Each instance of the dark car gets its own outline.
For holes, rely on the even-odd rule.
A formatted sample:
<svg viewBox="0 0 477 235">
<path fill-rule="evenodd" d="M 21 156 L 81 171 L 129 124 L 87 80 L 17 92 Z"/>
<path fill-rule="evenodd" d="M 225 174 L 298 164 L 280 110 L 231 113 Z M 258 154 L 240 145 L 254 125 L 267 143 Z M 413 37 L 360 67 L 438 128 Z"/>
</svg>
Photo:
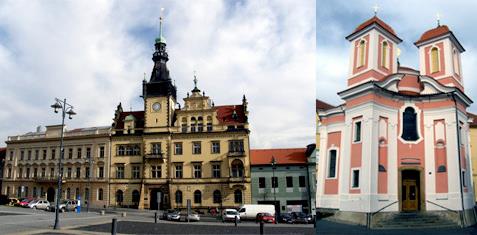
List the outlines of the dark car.
<svg viewBox="0 0 477 235">
<path fill-rule="evenodd" d="M 279 218 L 279 222 L 282 223 L 293 223 L 293 218 L 291 214 L 289 213 L 282 213 Z"/>
<path fill-rule="evenodd" d="M 313 222 L 312 217 L 311 215 L 308 215 L 302 212 L 292 212 L 291 214 L 293 221 L 293 223 L 302 224 L 306 224 L 311 223 Z"/>
</svg>

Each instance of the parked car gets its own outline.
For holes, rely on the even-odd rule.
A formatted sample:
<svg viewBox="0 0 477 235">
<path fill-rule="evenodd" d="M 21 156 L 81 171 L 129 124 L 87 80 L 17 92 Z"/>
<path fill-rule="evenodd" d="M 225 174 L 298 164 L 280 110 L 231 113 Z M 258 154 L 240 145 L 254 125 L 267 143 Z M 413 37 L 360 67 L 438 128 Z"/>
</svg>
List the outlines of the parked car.
<svg viewBox="0 0 477 235">
<path fill-rule="evenodd" d="M 275 206 L 273 205 L 259 204 L 244 204 L 238 211 L 242 220 L 248 219 L 251 220 L 256 219 L 258 213 L 269 213 L 273 215 L 274 217 L 275 213 Z"/>
<path fill-rule="evenodd" d="M 180 219 L 181 221 L 183 217 L 184 221 L 192 221 L 190 222 L 196 221 L 200 221 L 200 217 L 199 214 L 195 213 L 192 213 L 188 215 L 187 213 L 180 213 L 180 215 L 181 219 Z"/>
<path fill-rule="evenodd" d="M 178 211 L 174 209 L 167 209 L 169 210 L 164 211 L 162 215 L 162 219 L 164 220 L 168 220 L 168 215 L 174 213 L 175 213 Z"/>
<path fill-rule="evenodd" d="M 306 224 L 314 222 L 311 215 L 308 215 L 302 212 L 292 212 L 291 214 L 293 219 L 293 223 L 297 223 Z"/>
<path fill-rule="evenodd" d="M 29 207 L 36 210 L 36 209 L 40 209 L 45 210 L 50 207 L 50 205 L 49 201 L 45 200 L 36 200 L 29 204 Z"/>
<path fill-rule="evenodd" d="M 180 211 L 174 211 L 167 213 L 167 215 L 166 219 L 170 221 L 180 221 L 181 217 L 180 213 L 178 212 Z"/>
<path fill-rule="evenodd" d="M 68 199 L 61 201 L 59 205 L 59 210 L 60 212 L 75 211 L 75 210 L 77 206 L 77 201 L 75 200 Z M 52 203 L 47 210 L 51 211 L 55 211 L 56 207 L 56 203 Z"/>
<path fill-rule="evenodd" d="M 28 198 L 21 200 L 21 202 L 19 204 L 20 207 L 28 207 L 28 204 L 34 199 L 29 199 Z"/>
<path fill-rule="evenodd" d="M 266 212 L 259 212 L 261 213 L 257 213 L 256 220 L 256 222 L 260 222 L 261 221 L 271 223 L 276 223 L 275 216 L 270 213 Z"/>
<path fill-rule="evenodd" d="M 240 215 L 236 209 L 224 209 L 222 213 L 222 222 L 230 221 L 234 222 L 236 217 L 237 217 L 237 221 L 240 222 Z"/>
<path fill-rule="evenodd" d="M 18 206 L 20 202 L 21 201 L 17 198 L 9 198 L 9 202 L 8 205 L 11 206 Z"/>
<path fill-rule="evenodd" d="M 293 218 L 291 214 L 289 213 L 282 213 L 279 218 L 279 223 L 287 223 L 289 224 L 293 223 Z"/>
</svg>

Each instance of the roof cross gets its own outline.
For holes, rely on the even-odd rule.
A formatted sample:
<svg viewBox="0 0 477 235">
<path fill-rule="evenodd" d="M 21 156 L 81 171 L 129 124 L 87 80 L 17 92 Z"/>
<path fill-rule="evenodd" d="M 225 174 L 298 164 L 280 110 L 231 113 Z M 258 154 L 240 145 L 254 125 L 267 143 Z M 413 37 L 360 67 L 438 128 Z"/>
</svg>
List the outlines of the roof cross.
<svg viewBox="0 0 477 235">
<path fill-rule="evenodd" d="M 440 22 L 441 14 L 439 13 L 436 14 L 437 26 L 439 27 L 440 26 Z"/>
</svg>

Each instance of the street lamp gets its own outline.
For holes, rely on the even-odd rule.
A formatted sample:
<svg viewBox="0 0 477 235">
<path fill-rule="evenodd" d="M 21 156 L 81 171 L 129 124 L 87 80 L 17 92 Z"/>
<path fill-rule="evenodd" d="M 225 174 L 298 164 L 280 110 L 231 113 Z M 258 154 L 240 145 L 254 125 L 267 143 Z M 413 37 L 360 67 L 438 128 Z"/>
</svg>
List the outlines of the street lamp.
<svg viewBox="0 0 477 235">
<path fill-rule="evenodd" d="M 64 134 L 64 121 L 67 114 L 69 119 L 72 119 L 72 116 L 77 114 L 73 111 L 73 106 L 67 103 L 66 104 L 66 99 L 62 100 L 55 98 L 55 103 L 50 107 L 53 108 L 55 113 L 58 113 L 59 109 L 60 110 L 62 115 L 62 125 L 60 141 L 60 155 L 58 165 L 59 172 L 58 177 L 58 191 L 56 197 L 55 218 L 54 229 L 59 229 L 59 201 L 61 200 L 62 188 L 61 190 L 62 182 L 62 178 L 63 174 L 62 167 L 62 160 L 64 156 L 64 148 L 63 144 Z"/>
<path fill-rule="evenodd" d="M 276 195 L 276 187 L 274 186 L 278 186 L 278 182 L 277 178 L 275 181 L 275 176 L 276 160 L 273 155 L 272 158 L 271 162 L 272 170 L 272 181 L 273 195 L 274 199 L 275 215 L 275 221 L 276 223 L 277 214 L 276 216 L 277 212 Z"/>
</svg>

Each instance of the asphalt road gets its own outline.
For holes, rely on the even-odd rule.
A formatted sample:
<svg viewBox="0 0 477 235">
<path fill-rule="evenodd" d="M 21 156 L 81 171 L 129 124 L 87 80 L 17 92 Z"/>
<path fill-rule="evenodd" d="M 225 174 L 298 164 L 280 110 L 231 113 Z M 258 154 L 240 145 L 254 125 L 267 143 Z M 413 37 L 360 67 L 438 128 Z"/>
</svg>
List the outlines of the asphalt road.
<svg viewBox="0 0 477 235">
<path fill-rule="evenodd" d="M 127 221 L 119 221 L 117 227 L 117 232 L 124 234 L 235 234 L 260 234 L 260 229 L 259 224 L 251 223 L 242 223 L 235 227 L 234 224 L 210 223 L 206 224 L 190 223 L 159 223 L 157 224 L 149 222 Z M 264 227 L 264 234 L 296 234 L 311 235 L 316 233 L 312 226 L 303 227 L 303 226 L 298 227 L 293 225 L 285 226 L 266 224 Z M 111 232 L 111 223 L 103 224 L 75 228 L 74 230 L 104 232 Z"/>
</svg>

